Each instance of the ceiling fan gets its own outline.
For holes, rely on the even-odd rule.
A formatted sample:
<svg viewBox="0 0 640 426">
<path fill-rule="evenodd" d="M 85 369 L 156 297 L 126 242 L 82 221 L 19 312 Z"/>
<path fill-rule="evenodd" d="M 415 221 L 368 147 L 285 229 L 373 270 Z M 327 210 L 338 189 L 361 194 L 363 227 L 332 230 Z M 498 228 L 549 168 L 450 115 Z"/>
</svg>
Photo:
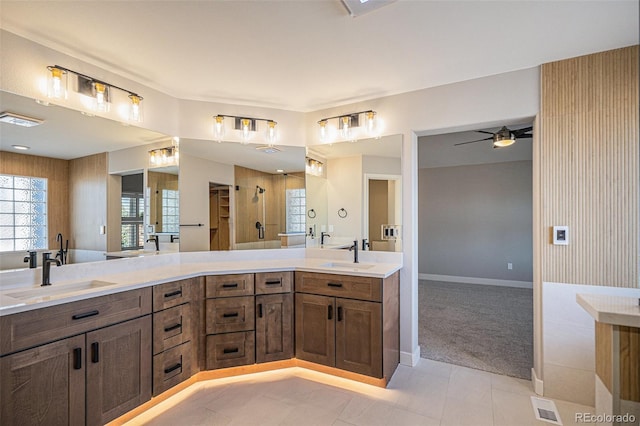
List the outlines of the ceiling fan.
<svg viewBox="0 0 640 426">
<path fill-rule="evenodd" d="M 528 127 L 515 130 L 511 130 L 504 126 L 500 129 L 496 133 L 478 130 L 475 132 L 490 134 L 491 136 L 486 138 L 472 141 L 453 144 L 457 146 L 474 143 L 489 140 L 493 140 L 493 148 L 500 148 L 512 145 L 518 139 L 532 138 L 532 127 Z"/>
</svg>

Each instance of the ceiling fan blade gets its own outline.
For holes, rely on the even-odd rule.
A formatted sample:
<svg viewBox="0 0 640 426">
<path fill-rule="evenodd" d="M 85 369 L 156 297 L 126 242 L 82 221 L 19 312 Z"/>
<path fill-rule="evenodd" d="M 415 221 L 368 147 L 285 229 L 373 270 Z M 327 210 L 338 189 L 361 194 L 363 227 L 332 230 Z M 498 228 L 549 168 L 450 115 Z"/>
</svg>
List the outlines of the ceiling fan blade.
<svg viewBox="0 0 640 426">
<path fill-rule="evenodd" d="M 526 127 L 528 128 L 525 128 L 514 130 L 512 132 L 516 138 L 520 138 L 523 137 L 528 136 L 530 137 L 532 135 L 525 135 L 529 132 L 534 128 L 530 127 Z"/>
<path fill-rule="evenodd" d="M 523 134 L 525 135 L 520 135 L 516 136 L 516 139 L 526 139 L 531 138 L 534 136 L 530 134 Z"/>
<path fill-rule="evenodd" d="M 491 140 L 493 140 L 493 137 L 489 137 L 483 139 L 471 141 L 454 144 L 454 146 L 458 146 L 468 144 L 484 141 Z"/>
<path fill-rule="evenodd" d="M 474 131 L 476 132 L 488 134 L 493 135 L 496 133 L 486 131 L 478 130 Z"/>
</svg>

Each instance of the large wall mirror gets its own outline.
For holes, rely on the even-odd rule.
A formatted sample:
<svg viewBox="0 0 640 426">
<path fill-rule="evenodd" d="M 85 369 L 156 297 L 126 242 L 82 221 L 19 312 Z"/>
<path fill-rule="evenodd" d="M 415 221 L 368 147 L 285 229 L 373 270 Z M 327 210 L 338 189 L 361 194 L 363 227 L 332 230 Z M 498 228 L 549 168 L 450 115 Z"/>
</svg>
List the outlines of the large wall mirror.
<svg viewBox="0 0 640 426">
<path fill-rule="evenodd" d="M 377 139 L 366 139 L 354 142 L 346 142 L 309 147 L 306 160 L 307 186 L 306 215 L 307 247 L 342 248 L 352 245 L 354 240 L 358 240 L 360 248 L 379 251 L 402 251 L 402 238 L 402 190 L 401 169 L 402 135 L 393 135 Z"/>
</svg>

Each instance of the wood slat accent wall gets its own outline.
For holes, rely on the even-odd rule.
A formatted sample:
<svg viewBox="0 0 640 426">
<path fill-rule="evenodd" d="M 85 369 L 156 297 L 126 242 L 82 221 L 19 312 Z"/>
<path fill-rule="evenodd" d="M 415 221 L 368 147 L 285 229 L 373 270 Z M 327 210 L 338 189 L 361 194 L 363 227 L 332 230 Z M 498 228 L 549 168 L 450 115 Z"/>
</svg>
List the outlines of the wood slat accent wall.
<svg viewBox="0 0 640 426">
<path fill-rule="evenodd" d="M 48 178 L 48 234 L 49 248 L 54 249 L 57 245 L 55 238 L 58 233 L 62 233 L 65 240 L 70 234 L 69 195 L 69 161 L 60 159 L 14 153 L 4 151 L 0 153 L 0 173 L 13 175 Z"/>
<path fill-rule="evenodd" d="M 72 220 L 70 226 L 70 247 L 88 250 L 107 251 L 107 240 L 106 235 L 99 235 L 99 227 L 107 224 L 107 198 L 108 164 L 107 152 L 84 157 L 78 158 L 69 161 L 69 184 L 70 188 L 69 205 L 69 210 Z"/>
<path fill-rule="evenodd" d="M 638 287 L 638 249 L 639 117 L 638 80 L 639 45 L 546 64 L 541 69 L 540 157 L 541 171 L 543 281 L 621 287 Z M 569 225 L 569 246 L 553 246 L 551 238 L 553 225 Z"/>
</svg>

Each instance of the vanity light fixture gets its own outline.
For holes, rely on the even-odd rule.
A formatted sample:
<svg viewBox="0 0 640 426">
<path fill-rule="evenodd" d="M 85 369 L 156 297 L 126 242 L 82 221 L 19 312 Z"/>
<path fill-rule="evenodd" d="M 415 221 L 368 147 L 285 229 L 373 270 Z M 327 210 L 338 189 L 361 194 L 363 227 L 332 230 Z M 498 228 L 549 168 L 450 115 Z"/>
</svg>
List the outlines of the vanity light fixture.
<svg viewBox="0 0 640 426">
<path fill-rule="evenodd" d="M 241 140 L 243 144 L 247 144 L 254 136 L 257 130 L 257 122 L 262 121 L 266 122 L 265 136 L 264 140 L 269 144 L 273 144 L 277 138 L 277 122 L 273 120 L 269 119 L 235 116 L 219 114 L 213 117 L 214 119 L 213 131 L 215 140 L 221 142 L 225 132 L 224 118 L 230 118 L 234 119 L 234 129 L 239 131 Z"/>
<path fill-rule="evenodd" d="M 306 163 L 305 172 L 310 175 L 322 177 L 324 176 L 324 164 L 320 161 L 310 157 L 306 157 L 305 161 Z"/>
<path fill-rule="evenodd" d="M 172 146 L 168 147 L 155 149 L 149 151 L 149 163 L 150 167 L 157 167 L 177 165 L 179 164 L 179 150 L 177 146 Z"/>
<path fill-rule="evenodd" d="M 376 112 L 372 110 L 367 110 L 354 113 L 350 113 L 332 117 L 324 118 L 318 121 L 319 129 L 319 138 L 321 142 L 331 142 L 333 138 L 332 135 L 336 132 L 333 132 L 329 124 L 331 120 L 337 120 L 337 129 L 341 139 L 355 142 L 359 135 L 357 130 L 361 125 L 361 115 L 364 119 L 364 129 L 366 136 L 380 138 L 380 128 Z"/>
<path fill-rule="evenodd" d="M 99 112 L 109 112 L 111 100 L 111 91 L 115 89 L 126 93 L 129 100 L 129 120 L 133 122 L 142 122 L 142 103 L 143 97 L 136 93 L 118 86 L 102 81 L 70 69 L 57 65 L 46 67 L 49 71 L 47 97 L 57 99 L 66 99 L 68 93 L 67 89 L 68 85 L 68 74 L 74 74 L 77 78 L 77 92 L 84 95 L 94 98 L 93 105 L 93 109 Z"/>
</svg>

